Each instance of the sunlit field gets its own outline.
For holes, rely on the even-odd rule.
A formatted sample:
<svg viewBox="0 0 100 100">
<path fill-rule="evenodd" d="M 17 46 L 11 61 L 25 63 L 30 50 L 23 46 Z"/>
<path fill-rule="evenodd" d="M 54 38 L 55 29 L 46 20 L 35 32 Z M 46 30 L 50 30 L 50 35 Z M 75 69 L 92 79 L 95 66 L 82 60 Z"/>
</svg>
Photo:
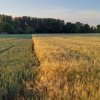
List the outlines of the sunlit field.
<svg viewBox="0 0 100 100">
<path fill-rule="evenodd" d="M 28 35 L 0 35 L 0 100 L 99 100 L 100 96 L 100 35 L 71 35 L 54 35 L 46 34 L 44 35 L 32 35 L 34 36 Z"/>
<path fill-rule="evenodd" d="M 33 37 L 34 45 L 35 50 L 38 58 L 41 64 L 38 70 L 37 80 L 36 81 L 36 85 L 40 95 L 40 98 L 42 98 L 42 100 L 99 100 L 100 96 L 100 37 L 95 37 L 70 36 L 46 36 L 35 36 L 37 37 Z"/>
</svg>

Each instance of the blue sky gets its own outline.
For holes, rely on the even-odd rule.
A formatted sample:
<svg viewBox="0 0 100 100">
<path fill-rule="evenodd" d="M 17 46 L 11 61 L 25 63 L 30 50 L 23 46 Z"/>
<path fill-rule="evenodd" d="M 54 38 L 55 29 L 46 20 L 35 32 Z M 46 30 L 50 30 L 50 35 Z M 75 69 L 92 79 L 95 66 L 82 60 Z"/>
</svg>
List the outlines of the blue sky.
<svg viewBox="0 0 100 100">
<path fill-rule="evenodd" d="M 47 17 L 55 18 L 59 18 L 69 22 L 69 21 L 73 22 L 80 21 L 84 23 L 89 23 L 91 25 L 95 25 L 100 24 L 100 0 L 0 0 L 0 14 L 5 14 L 15 16 L 29 16 L 38 17 L 42 17 L 49 18 Z"/>
</svg>

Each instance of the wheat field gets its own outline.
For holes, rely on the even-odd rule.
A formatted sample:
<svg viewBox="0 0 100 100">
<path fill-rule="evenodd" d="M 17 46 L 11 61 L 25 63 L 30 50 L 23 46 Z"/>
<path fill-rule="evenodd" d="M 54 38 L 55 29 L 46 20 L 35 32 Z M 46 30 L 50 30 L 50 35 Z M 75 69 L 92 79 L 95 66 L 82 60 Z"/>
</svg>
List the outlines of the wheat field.
<svg viewBox="0 0 100 100">
<path fill-rule="evenodd" d="M 34 47 L 35 51 L 40 62 L 40 65 L 38 69 L 38 73 L 36 81 L 36 85 L 35 87 L 38 92 L 39 96 L 40 99 L 41 97 L 41 100 L 100 100 L 99 97 L 100 99 L 100 37 L 93 37 L 69 36 L 35 36 L 34 38 L 33 36 Z"/>
<path fill-rule="evenodd" d="M 34 54 L 34 50 L 32 48 L 32 39 L 26 39 L 10 38 L 0 38 L 0 100 L 31 100 L 29 99 L 33 97 L 28 95 L 30 92 L 27 86 L 27 83 L 32 80 L 32 82 L 34 78 L 35 80 L 35 70 L 34 70 L 38 63 Z"/>
<path fill-rule="evenodd" d="M 21 35 L 15 36 L 11 35 L 10 37 L 6 36 L 0 37 L 0 100 L 100 100 L 100 46 L 100 37 L 98 36 L 92 36 L 64 35 L 37 35 L 29 36 L 24 38 L 24 35 L 19 36 Z"/>
</svg>

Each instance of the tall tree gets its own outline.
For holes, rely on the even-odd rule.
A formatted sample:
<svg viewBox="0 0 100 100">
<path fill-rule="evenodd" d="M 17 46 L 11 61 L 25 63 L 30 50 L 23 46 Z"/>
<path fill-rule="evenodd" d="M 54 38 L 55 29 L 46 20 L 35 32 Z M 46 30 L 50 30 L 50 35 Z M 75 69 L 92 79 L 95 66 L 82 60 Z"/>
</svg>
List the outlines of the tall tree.
<svg viewBox="0 0 100 100">
<path fill-rule="evenodd" d="M 100 33 L 100 25 L 97 25 L 97 33 Z"/>
<path fill-rule="evenodd" d="M 22 17 L 18 17 L 12 18 L 11 16 L 1 15 L 0 16 L 0 32 L 6 32 L 10 34 L 12 33 L 21 34 L 26 34 L 39 33 L 43 34 L 41 33 L 53 33 L 51 34 L 56 33 L 91 33 L 96 32 L 100 33 L 100 25 L 97 25 L 97 27 L 90 27 L 90 25 L 81 23 L 79 22 L 74 23 L 76 24 L 69 22 L 65 23 L 64 20 L 49 18 L 37 18 L 24 16 Z"/>
<path fill-rule="evenodd" d="M 66 30 L 65 32 L 68 33 L 75 33 L 76 31 L 76 25 L 70 22 L 66 23 L 65 31 Z"/>
</svg>

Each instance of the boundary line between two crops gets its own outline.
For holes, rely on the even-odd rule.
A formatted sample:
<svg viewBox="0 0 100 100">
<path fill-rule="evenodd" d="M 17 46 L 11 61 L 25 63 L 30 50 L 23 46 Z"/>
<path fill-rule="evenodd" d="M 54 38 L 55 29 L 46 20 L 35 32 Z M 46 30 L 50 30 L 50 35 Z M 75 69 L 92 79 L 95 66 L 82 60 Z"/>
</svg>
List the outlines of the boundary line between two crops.
<svg viewBox="0 0 100 100">
<path fill-rule="evenodd" d="M 36 62 L 37 63 L 35 63 L 38 68 L 40 66 L 40 62 L 38 58 L 35 50 L 33 38 L 32 40 L 32 52 L 35 58 Z"/>
</svg>

